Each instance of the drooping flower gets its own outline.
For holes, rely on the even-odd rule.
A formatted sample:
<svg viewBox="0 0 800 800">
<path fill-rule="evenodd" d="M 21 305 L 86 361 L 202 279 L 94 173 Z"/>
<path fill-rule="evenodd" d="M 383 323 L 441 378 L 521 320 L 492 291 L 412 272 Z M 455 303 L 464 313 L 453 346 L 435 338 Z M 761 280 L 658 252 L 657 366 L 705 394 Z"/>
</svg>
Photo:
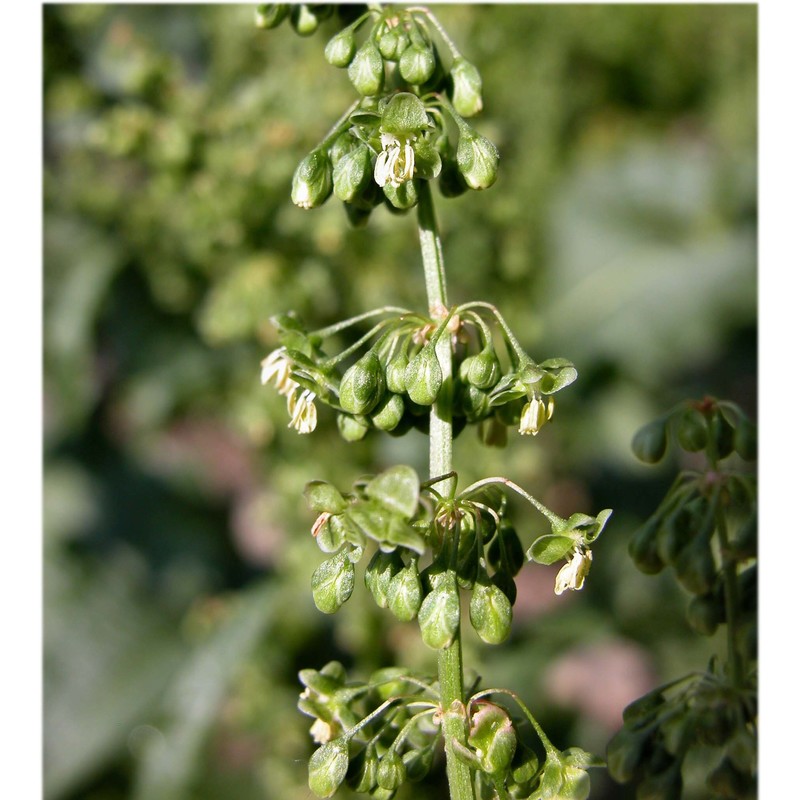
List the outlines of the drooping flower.
<svg viewBox="0 0 800 800">
<path fill-rule="evenodd" d="M 592 560 L 592 551 L 577 544 L 569 560 L 560 570 L 556 577 L 555 584 L 555 594 L 560 595 L 567 589 L 576 591 L 582 589 L 585 579 L 589 572 Z"/>
<path fill-rule="evenodd" d="M 382 151 L 377 157 L 374 172 L 374 179 L 379 186 L 384 187 L 388 182 L 394 189 L 413 178 L 415 169 L 415 154 L 411 143 L 416 137 L 412 136 L 406 137 L 383 132 L 380 136 Z"/>
<path fill-rule="evenodd" d="M 287 405 L 290 417 L 289 427 L 293 427 L 301 434 L 311 433 L 315 430 L 317 422 L 317 411 L 314 402 L 316 394 L 306 388 L 298 394 L 299 385 L 293 393 L 288 396 Z"/>
<path fill-rule="evenodd" d="M 272 383 L 281 395 L 288 397 L 296 391 L 298 384 L 291 378 L 292 364 L 286 353 L 285 348 L 279 348 L 268 355 L 261 363 L 261 385 Z"/>
<path fill-rule="evenodd" d="M 554 401 L 552 397 L 548 397 L 547 404 L 538 396 L 534 396 L 523 408 L 520 418 L 519 429 L 519 434 L 536 435 L 547 420 L 551 419 L 554 409 Z"/>
</svg>

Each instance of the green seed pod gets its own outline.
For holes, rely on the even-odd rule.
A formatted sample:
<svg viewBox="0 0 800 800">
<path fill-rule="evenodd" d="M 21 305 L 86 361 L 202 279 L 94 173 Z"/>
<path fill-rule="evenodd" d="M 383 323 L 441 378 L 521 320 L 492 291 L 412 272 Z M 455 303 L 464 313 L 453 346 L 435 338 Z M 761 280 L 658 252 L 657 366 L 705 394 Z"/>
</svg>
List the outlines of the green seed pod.
<svg viewBox="0 0 800 800">
<path fill-rule="evenodd" d="M 503 775 L 511 765 L 517 747 L 517 736 L 508 713 L 501 707 L 489 702 L 481 701 L 475 704 L 476 711 L 471 715 L 468 743 L 476 752 L 479 760 L 484 771 L 492 775 Z"/>
<path fill-rule="evenodd" d="M 396 28 L 392 28 L 384 27 L 379 33 L 377 40 L 378 49 L 381 55 L 385 60 L 394 61 L 399 55 L 397 51 L 400 39 L 401 31 Z"/>
<path fill-rule="evenodd" d="M 318 207 L 324 203 L 331 194 L 333 186 L 331 162 L 326 152 L 322 150 L 314 150 L 301 161 L 293 176 L 291 198 L 294 204 L 303 209 L 309 209 Z"/>
<path fill-rule="evenodd" d="M 340 413 L 337 416 L 337 426 L 340 434 L 344 440 L 352 443 L 362 440 L 370 429 L 368 421 L 363 416 L 353 416 L 348 414 Z"/>
<path fill-rule="evenodd" d="M 741 419 L 736 427 L 734 434 L 734 448 L 737 454 L 745 461 L 754 461 L 757 457 L 757 431 L 755 425 L 746 419 Z"/>
<path fill-rule="evenodd" d="M 628 543 L 628 552 L 636 567 L 645 574 L 656 574 L 664 568 L 664 563 L 659 555 L 657 546 L 659 530 L 661 526 L 660 520 L 656 518 L 651 518 L 638 529 Z"/>
<path fill-rule="evenodd" d="M 659 419 L 647 424 L 638 430 L 633 438 L 632 447 L 634 454 L 640 461 L 650 464 L 658 463 L 665 455 L 667 444 L 667 434 L 665 420 Z"/>
<path fill-rule="evenodd" d="M 451 97 L 454 108 L 463 117 L 470 117 L 480 112 L 483 106 L 481 93 L 482 89 L 482 82 L 479 72 L 475 66 L 460 56 L 453 61 L 450 72 L 450 76 L 452 84 Z"/>
<path fill-rule="evenodd" d="M 403 417 L 405 409 L 403 398 L 399 394 L 387 393 L 385 397 L 380 401 L 371 415 L 370 418 L 373 424 L 377 429 L 385 431 L 393 431 L 400 423 Z"/>
<path fill-rule="evenodd" d="M 369 351 L 345 371 L 341 380 L 339 390 L 340 405 L 344 411 L 354 414 L 367 414 L 375 408 L 385 392 L 385 377 L 379 358 L 373 351 Z"/>
<path fill-rule="evenodd" d="M 370 151 L 365 145 L 361 145 L 339 159 L 333 169 L 333 191 L 336 197 L 345 202 L 354 201 L 366 188 L 371 182 L 372 168 Z"/>
<path fill-rule="evenodd" d="M 489 563 L 496 569 L 503 569 L 509 572 L 512 576 L 518 574 L 525 562 L 524 548 L 514 527 L 506 520 L 502 520 L 496 536 L 491 542 L 487 552 Z"/>
<path fill-rule="evenodd" d="M 479 421 L 486 418 L 491 412 L 489 393 L 470 384 L 461 384 L 459 388 L 457 405 L 463 413 L 467 421 L 471 423 Z"/>
<path fill-rule="evenodd" d="M 702 450 L 707 446 L 709 431 L 705 416 L 698 409 L 691 407 L 684 410 L 679 417 L 677 431 L 677 438 L 682 448 L 689 452 L 697 452 Z"/>
<path fill-rule="evenodd" d="M 424 406 L 431 406 L 435 401 L 443 384 L 443 373 L 435 352 L 435 346 L 429 342 L 410 361 L 405 371 L 406 390 L 410 399 L 415 403 Z"/>
<path fill-rule="evenodd" d="M 477 190 L 489 188 L 496 181 L 499 156 L 497 149 L 493 143 L 464 124 L 460 131 L 456 154 L 458 168 L 465 181 L 470 188 Z"/>
<path fill-rule="evenodd" d="M 451 644 L 459 626 L 460 618 L 460 601 L 455 580 L 445 577 L 436 584 L 429 594 L 425 597 L 418 613 L 418 617 L 422 638 L 426 645 L 434 649 L 444 649 Z"/>
<path fill-rule="evenodd" d="M 507 597 L 512 608 L 516 601 L 517 593 L 516 585 L 513 576 L 505 570 L 499 570 L 492 575 L 491 579 L 491 583 L 498 587 L 503 594 Z"/>
<path fill-rule="evenodd" d="M 354 588 L 355 574 L 353 563 L 350 559 L 347 551 L 343 551 L 338 555 L 325 561 L 317 567 L 312 576 L 311 585 L 314 603 L 321 612 L 328 614 L 335 613 L 350 596 Z"/>
<path fill-rule="evenodd" d="M 394 186 L 389 182 L 381 189 L 389 204 L 389 210 L 405 211 L 417 205 L 419 197 L 416 184 L 414 180 L 407 180 L 398 186 Z"/>
<path fill-rule="evenodd" d="M 324 53 L 325 59 L 333 66 L 340 68 L 347 67 L 351 62 L 354 56 L 356 49 L 356 43 L 355 36 L 351 28 L 345 28 L 333 36 L 328 42 L 325 48 Z"/>
<path fill-rule="evenodd" d="M 708 541 L 703 536 L 698 536 L 682 550 L 675 561 L 674 566 L 678 580 L 685 589 L 695 595 L 703 595 L 708 593 L 712 590 L 717 572 L 716 564 Z"/>
<path fill-rule="evenodd" d="M 703 635 L 710 636 L 714 634 L 717 628 L 724 620 L 725 614 L 719 598 L 715 592 L 694 597 L 688 604 L 686 615 L 690 626 L 697 632 Z"/>
<path fill-rule="evenodd" d="M 319 797 L 323 798 L 332 796 L 345 778 L 349 763 L 348 745 L 346 740 L 340 739 L 334 739 L 320 746 L 312 755 L 308 767 L 308 785 L 312 792 Z"/>
<path fill-rule="evenodd" d="M 470 623 L 483 641 L 489 644 L 498 644 L 505 640 L 510 634 L 513 614 L 511 603 L 504 593 L 494 583 L 475 583 L 469 606 Z"/>
<path fill-rule="evenodd" d="M 430 746 L 417 750 L 411 750 L 403 754 L 403 761 L 406 767 L 407 780 L 413 782 L 418 782 L 424 779 L 429 773 L 433 763 L 435 748 Z"/>
<path fill-rule="evenodd" d="M 389 586 L 392 578 L 404 568 L 403 560 L 397 550 L 388 553 L 378 550 L 372 558 L 365 571 L 365 583 L 372 595 L 377 605 L 382 608 L 387 608 L 389 600 Z"/>
<path fill-rule="evenodd" d="M 710 439 L 714 444 L 717 455 L 721 460 L 727 457 L 733 452 L 734 446 L 734 430 L 721 413 L 717 411 L 713 415 L 709 426 L 710 430 Z"/>
<path fill-rule="evenodd" d="M 493 388 L 501 378 L 501 367 L 496 354 L 492 348 L 486 347 L 478 353 L 465 359 L 460 366 L 459 373 L 460 378 L 475 387 L 486 390 Z"/>
<path fill-rule="evenodd" d="M 686 505 L 682 505 L 670 514 L 669 514 L 658 532 L 657 541 L 657 554 L 664 563 L 673 565 L 683 551 L 696 536 L 698 527 L 696 518 Z"/>
<path fill-rule="evenodd" d="M 319 18 L 309 5 L 303 4 L 291 6 L 290 19 L 292 26 L 297 33 L 302 36 L 310 36 L 316 31 L 319 25 Z"/>
<path fill-rule="evenodd" d="M 261 4 L 256 7 L 255 18 L 256 26 L 263 29 L 271 29 L 276 27 L 289 15 L 291 8 L 291 4 Z"/>
<path fill-rule="evenodd" d="M 329 157 L 334 168 L 343 157 L 364 145 L 359 140 L 348 131 L 345 131 L 335 138 L 329 150 Z"/>
<path fill-rule="evenodd" d="M 408 357 L 404 350 L 393 356 L 387 365 L 385 371 L 387 388 L 389 392 L 400 394 L 404 394 L 406 390 L 405 372 L 408 365 Z"/>
<path fill-rule="evenodd" d="M 348 76 L 356 91 L 363 96 L 375 96 L 381 93 L 384 83 L 384 69 L 383 60 L 380 53 L 375 45 L 371 40 L 367 40 L 356 52 L 348 68 Z"/>
<path fill-rule="evenodd" d="M 409 44 L 399 57 L 398 66 L 401 77 L 411 85 L 419 86 L 429 80 L 436 68 L 436 58 L 431 48 L 420 44 Z"/>
<path fill-rule="evenodd" d="M 377 770 L 377 782 L 380 787 L 387 790 L 394 791 L 406 781 L 406 767 L 401 757 L 396 750 L 390 748 L 381 758 Z"/>
<path fill-rule="evenodd" d="M 388 608 L 398 620 L 406 622 L 415 618 L 421 606 L 423 590 L 416 562 L 412 561 L 408 566 L 402 569 L 390 579 L 387 591 Z"/>
</svg>

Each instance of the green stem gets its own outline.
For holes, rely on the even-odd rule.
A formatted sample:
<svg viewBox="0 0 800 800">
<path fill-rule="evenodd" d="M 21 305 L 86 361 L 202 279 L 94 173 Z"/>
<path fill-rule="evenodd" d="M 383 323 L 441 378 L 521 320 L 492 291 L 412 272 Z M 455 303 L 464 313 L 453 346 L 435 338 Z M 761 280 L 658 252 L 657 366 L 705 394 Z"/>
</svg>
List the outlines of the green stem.
<svg viewBox="0 0 800 800">
<path fill-rule="evenodd" d="M 725 597 L 728 656 L 731 681 L 736 688 L 742 687 L 744 679 L 742 660 L 736 644 L 736 637 L 738 630 L 738 611 L 739 607 L 737 569 L 737 563 L 730 555 L 730 543 L 727 528 L 727 521 L 722 503 L 716 503 L 716 524 L 721 552 L 723 581 Z"/>
<path fill-rule="evenodd" d="M 451 800 L 475 800 L 470 768 L 456 757 L 452 743 L 455 739 L 466 746 L 466 721 L 464 711 L 464 698 L 460 625 L 450 647 L 438 652 L 438 673 L 443 714 L 442 726 L 445 742 L 446 764 Z M 453 472 L 452 399 L 452 356 L 450 335 L 442 335 L 436 345 L 436 354 L 445 377 L 441 391 L 430 412 L 429 467 L 430 479 Z M 447 305 L 446 280 L 441 242 L 435 216 L 430 186 L 427 181 L 419 181 L 418 224 L 429 312 L 434 319 L 443 315 Z M 454 485 L 451 477 L 444 482 L 445 494 Z"/>
</svg>

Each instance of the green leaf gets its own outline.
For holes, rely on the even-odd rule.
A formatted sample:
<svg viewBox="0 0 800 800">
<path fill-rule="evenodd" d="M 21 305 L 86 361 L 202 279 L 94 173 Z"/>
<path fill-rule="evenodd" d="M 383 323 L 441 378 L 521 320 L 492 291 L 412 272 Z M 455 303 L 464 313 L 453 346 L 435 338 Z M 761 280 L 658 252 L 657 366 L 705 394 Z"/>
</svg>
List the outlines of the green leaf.
<svg viewBox="0 0 800 800">
<path fill-rule="evenodd" d="M 416 512 L 419 498 L 419 477 L 412 467 L 405 465 L 398 465 L 387 470 L 371 480 L 365 488 L 365 493 L 388 508 L 398 513 L 406 520 L 410 519 Z"/>
<path fill-rule="evenodd" d="M 567 536 L 548 534 L 540 537 L 531 545 L 526 554 L 528 560 L 532 560 L 544 565 L 549 565 L 566 558 L 576 545 L 575 539 Z"/>
<path fill-rule="evenodd" d="M 320 798 L 332 796 L 344 779 L 349 764 L 348 741 L 338 738 L 324 744 L 313 753 L 309 762 L 308 773 L 308 783 L 310 790 Z"/>
<path fill-rule="evenodd" d="M 308 483 L 305 488 L 304 493 L 305 499 L 312 510 L 318 513 L 327 512 L 333 514 L 340 514 L 347 510 L 349 505 L 342 495 L 332 484 L 319 480 L 315 480 Z"/>
</svg>

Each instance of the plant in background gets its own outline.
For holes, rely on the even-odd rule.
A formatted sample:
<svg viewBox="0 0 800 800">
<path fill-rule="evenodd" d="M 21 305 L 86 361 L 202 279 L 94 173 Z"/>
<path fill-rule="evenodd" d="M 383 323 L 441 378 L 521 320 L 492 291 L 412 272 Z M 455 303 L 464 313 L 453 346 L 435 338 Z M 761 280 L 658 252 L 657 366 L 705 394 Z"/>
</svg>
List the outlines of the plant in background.
<svg viewBox="0 0 800 800">
<path fill-rule="evenodd" d="M 451 797 L 586 798 L 590 790 L 587 769 L 603 762 L 578 748 L 558 750 L 514 691 L 466 685 L 461 650 L 462 604 L 482 641 L 497 646 L 509 636 L 516 593 L 515 577 L 527 559 L 542 564 L 564 563 L 556 579 L 555 593 L 582 588 L 592 561 L 592 546 L 607 522 L 610 510 L 561 518 L 507 477 L 486 477 L 463 488 L 453 462 L 453 438 L 472 425 L 486 445 L 504 446 L 510 428 L 534 437 L 553 416 L 555 394 L 577 379 L 574 365 L 561 357 L 537 362 L 527 354 L 497 308 L 482 299 L 453 304 L 448 297 L 442 247 L 434 209 L 433 182 L 445 198 L 493 185 L 499 164 L 497 148 L 466 121 L 482 109 L 480 73 L 459 51 L 429 9 L 370 6 L 366 8 L 317 5 L 267 5 L 257 7 L 256 24 L 271 29 L 287 19 L 298 34 L 311 35 L 323 20 L 337 15 L 341 26 L 324 47 L 327 62 L 346 71 L 358 97 L 300 164 L 292 181 L 291 200 L 302 209 L 318 208 L 333 195 L 342 202 L 352 225 L 364 225 L 379 204 L 400 215 L 416 209 L 427 301 L 425 309 L 383 306 L 319 330 L 310 330 L 291 312 L 274 318 L 282 345 L 263 360 L 261 378 L 286 397 L 289 425 L 304 435 L 315 431 L 319 403 L 334 410 L 342 437 L 354 443 L 375 430 L 399 437 L 414 427 L 429 436 L 429 475 L 423 480 L 410 465 L 398 465 L 359 480 L 345 491 L 319 479 L 308 484 L 304 495 L 317 516 L 310 531 L 327 557 L 310 578 L 314 602 L 323 613 L 335 613 L 354 591 L 357 564 L 365 560 L 364 581 L 375 602 L 403 621 L 417 620 L 423 641 L 438 654 L 438 675 L 416 675 L 399 665 L 378 670 L 363 681 L 350 679 L 339 662 L 301 671 L 300 710 L 314 719 L 310 732 L 318 746 L 309 763 L 309 787 L 320 797 L 331 796 L 342 783 L 379 799 L 391 797 L 403 782 L 423 779 L 443 742 Z M 509 515 L 508 492 L 523 496 L 549 524 L 549 530 L 525 548 Z M 330 343 L 352 333 L 350 345 L 335 353 Z M 515 701 L 514 717 L 501 699 Z"/>
<path fill-rule="evenodd" d="M 690 753 L 703 753 L 705 785 L 713 798 L 754 798 L 756 794 L 757 741 L 756 674 L 757 618 L 757 521 L 755 476 L 741 469 L 743 461 L 753 461 L 756 456 L 755 428 L 737 405 L 706 397 L 703 401 L 683 403 L 637 432 L 633 442 L 634 453 L 645 463 L 658 463 L 665 455 L 671 430 L 684 452 L 703 455 L 700 466 L 680 472 L 658 508 L 629 541 L 629 552 L 636 566 L 647 575 L 672 567 L 677 581 L 692 596 L 685 613 L 690 627 L 700 635 L 711 636 L 722 626 L 726 637 L 722 654 L 713 656 L 705 671 L 688 674 L 651 691 L 628 706 L 623 715 L 624 725 L 608 745 L 608 769 L 617 782 L 636 781 L 638 799 L 682 797 L 684 761 Z"/>
</svg>

